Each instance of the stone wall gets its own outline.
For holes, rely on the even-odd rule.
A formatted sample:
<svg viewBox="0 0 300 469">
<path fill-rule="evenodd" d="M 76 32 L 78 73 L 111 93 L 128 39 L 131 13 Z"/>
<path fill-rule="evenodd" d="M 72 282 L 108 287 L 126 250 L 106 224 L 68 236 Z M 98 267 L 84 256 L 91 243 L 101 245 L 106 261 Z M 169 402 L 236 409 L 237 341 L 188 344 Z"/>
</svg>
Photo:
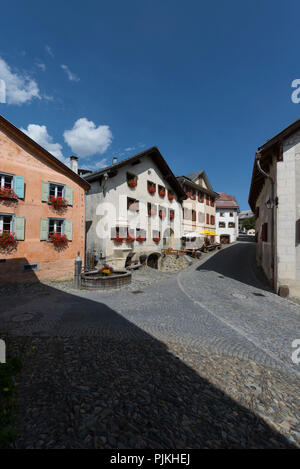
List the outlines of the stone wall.
<svg viewBox="0 0 300 469">
<path fill-rule="evenodd" d="M 165 256 L 162 256 L 159 261 L 158 267 L 158 269 L 164 272 L 174 271 L 178 271 L 186 268 L 193 263 L 192 259 L 187 256 L 183 255 L 177 257 L 177 255 L 169 254 Z"/>
</svg>

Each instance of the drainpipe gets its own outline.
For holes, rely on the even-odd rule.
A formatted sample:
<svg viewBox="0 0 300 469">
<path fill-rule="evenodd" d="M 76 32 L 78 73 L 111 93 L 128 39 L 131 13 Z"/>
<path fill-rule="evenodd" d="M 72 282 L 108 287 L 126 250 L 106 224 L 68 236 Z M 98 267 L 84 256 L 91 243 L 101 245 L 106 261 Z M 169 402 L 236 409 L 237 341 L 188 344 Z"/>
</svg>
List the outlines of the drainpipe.
<svg viewBox="0 0 300 469">
<path fill-rule="evenodd" d="M 274 211 L 276 206 L 275 201 L 274 194 L 275 196 L 275 183 L 274 179 L 271 175 L 266 173 L 261 167 L 260 162 L 261 157 L 261 153 L 259 150 L 256 154 L 256 161 L 257 167 L 260 173 L 266 178 L 270 180 L 271 184 L 271 197 L 270 195 L 271 203 L 271 267 L 273 275 L 272 281 L 273 287 L 274 288 L 275 288 L 274 267 L 275 263 L 274 262 L 275 250 L 274 231 L 275 219 L 275 215 Z"/>
</svg>

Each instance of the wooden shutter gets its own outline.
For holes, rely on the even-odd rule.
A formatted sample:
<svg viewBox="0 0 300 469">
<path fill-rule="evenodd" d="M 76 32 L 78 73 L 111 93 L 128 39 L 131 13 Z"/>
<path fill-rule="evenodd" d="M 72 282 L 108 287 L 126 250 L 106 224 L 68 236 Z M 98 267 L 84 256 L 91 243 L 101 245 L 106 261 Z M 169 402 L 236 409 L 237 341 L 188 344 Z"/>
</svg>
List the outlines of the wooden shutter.
<svg viewBox="0 0 300 469">
<path fill-rule="evenodd" d="M 69 220 L 65 220 L 64 225 L 64 233 L 67 237 L 69 241 L 72 241 L 72 234 L 73 226 L 73 222 Z"/>
<path fill-rule="evenodd" d="M 65 189 L 65 198 L 67 201 L 68 205 L 72 206 L 73 204 L 73 187 L 71 186 L 66 186 Z"/>
<path fill-rule="evenodd" d="M 25 238 L 25 217 L 23 216 L 15 216 L 14 219 L 14 229 L 16 236 L 17 240 L 24 240 Z"/>
<path fill-rule="evenodd" d="M 42 181 L 42 193 L 41 198 L 42 202 L 48 202 L 49 196 L 49 182 L 46 182 Z"/>
<path fill-rule="evenodd" d="M 46 241 L 48 240 L 49 230 L 49 219 L 47 218 L 41 218 L 40 223 L 40 240 L 42 241 Z"/>
<path fill-rule="evenodd" d="M 19 198 L 24 198 L 24 177 L 22 176 L 14 176 L 14 191 Z"/>
</svg>

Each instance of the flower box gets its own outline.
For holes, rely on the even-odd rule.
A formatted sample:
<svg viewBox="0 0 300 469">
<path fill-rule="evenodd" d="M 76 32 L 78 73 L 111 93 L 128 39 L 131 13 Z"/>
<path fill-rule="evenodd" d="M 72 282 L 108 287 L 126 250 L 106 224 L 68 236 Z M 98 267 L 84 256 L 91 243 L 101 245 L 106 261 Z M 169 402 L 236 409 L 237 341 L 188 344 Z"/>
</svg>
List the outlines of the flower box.
<svg viewBox="0 0 300 469">
<path fill-rule="evenodd" d="M 0 234 L 0 247 L 4 248 L 7 247 L 13 247 L 17 245 L 17 239 L 15 234 L 10 232 L 11 231 L 1 231 Z"/>
<path fill-rule="evenodd" d="M 160 210 L 159 212 L 159 216 L 162 220 L 163 219 L 166 217 L 166 213 L 164 211 Z"/>
<path fill-rule="evenodd" d="M 49 204 L 53 206 L 56 209 L 62 209 L 67 207 L 67 200 L 60 196 L 56 197 L 54 196 L 50 196 L 49 199 Z"/>
<path fill-rule="evenodd" d="M 155 186 L 150 186 L 148 187 L 148 191 L 151 195 L 155 195 L 153 194 L 157 191 L 156 190 Z"/>
<path fill-rule="evenodd" d="M 146 237 L 140 236 L 139 235 L 136 239 L 137 241 L 141 243 L 142 242 L 146 241 Z"/>
<path fill-rule="evenodd" d="M 113 272 L 113 267 L 109 266 L 111 265 L 106 264 L 102 267 L 104 268 L 99 269 L 99 271 L 97 272 L 101 273 L 106 276 L 112 274 Z"/>
<path fill-rule="evenodd" d="M 113 238 L 114 242 L 118 244 L 121 244 L 123 242 L 123 238 L 117 235 L 117 236 Z"/>
<path fill-rule="evenodd" d="M 127 181 L 128 186 L 131 188 L 135 188 L 137 185 L 137 181 L 135 179 L 131 179 Z"/>
<path fill-rule="evenodd" d="M 0 187 L 0 197 L 6 199 L 18 199 L 18 197 L 17 195 L 12 188 L 6 187 Z"/>
<path fill-rule="evenodd" d="M 174 200 L 174 194 L 170 193 L 168 194 L 168 198 L 170 201 Z"/>
<path fill-rule="evenodd" d="M 135 240 L 136 239 L 132 236 L 128 235 L 126 238 L 126 243 L 133 243 Z"/>
<path fill-rule="evenodd" d="M 155 243 L 159 243 L 161 239 L 160 237 L 154 237 L 153 240 Z"/>
<path fill-rule="evenodd" d="M 162 198 L 164 198 L 166 193 L 167 192 L 163 189 L 159 190 L 159 196 Z"/>
<path fill-rule="evenodd" d="M 50 232 L 49 235 L 49 240 L 57 247 L 62 247 L 67 246 L 68 242 L 68 240 L 67 235 L 54 232 Z"/>
<path fill-rule="evenodd" d="M 175 215 L 174 212 L 170 212 L 169 217 L 172 221 L 173 220 Z"/>
</svg>

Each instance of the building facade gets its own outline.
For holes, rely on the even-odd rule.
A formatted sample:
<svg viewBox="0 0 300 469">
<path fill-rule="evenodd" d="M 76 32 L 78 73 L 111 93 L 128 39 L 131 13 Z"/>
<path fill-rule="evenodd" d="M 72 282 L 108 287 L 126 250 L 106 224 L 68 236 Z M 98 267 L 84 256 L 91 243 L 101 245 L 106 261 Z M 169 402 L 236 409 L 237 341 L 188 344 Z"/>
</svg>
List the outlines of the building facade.
<svg viewBox="0 0 300 469">
<path fill-rule="evenodd" d="M 243 223 L 244 221 L 253 217 L 254 217 L 254 213 L 250 210 L 242 210 L 241 212 L 240 210 L 238 217 L 239 231 L 245 233 L 248 231 L 243 227 Z"/>
<path fill-rule="evenodd" d="M 161 256 L 161 248 L 170 248 L 177 249 L 181 248 L 182 226 L 182 216 L 181 201 L 185 195 L 179 183 L 157 148 L 154 147 L 120 162 L 115 161 L 112 165 L 90 174 L 84 176 L 91 186 L 86 195 L 86 234 L 87 258 L 95 258 L 97 262 L 103 262 L 111 264 L 115 268 L 123 268 L 133 262 L 145 261 L 150 255 Z"/>
<path fill-rule="evenodd" d="M 84 203 L 84 191 L 89 188 L 89 184 L 4 118 L 0 116 L 0 281 L 4 283 L 30 282 L 40 280 L 60 280 L 73 278 L 74 272 L 74 261 L 79 250 L 83 256 L 85 246 Z"/>
<path fill-rule="evenodd" d="M 200 232 L 207 230 L 216 233 L 216 201 L 218 194 L 213 189 L 207 177 L 206 173 L 202 170 L 188 175 L 179 177 L 177 178 L 181 185 L 186 195 L 186 199 L 182 203 L 183 214 L 182 215 L 182 225 L 183 236 L 191 232 Z M 210 240 L 212 242 L 216 242 L 213 235 Z"/>
<path fill-rule="evenodd" d="M 235 197 L 225 193 L 219 193 L 219 197 L 216 202 L 216 232 L 218 235 L 217 241 L 224 244 L 235 242 L 238 236 L 238 219 L 239 207 Z"/>
<path fill-rule="evenodd" d="M 261 265 L 270 283 L 276 292 L 282 293 L 284 291 L 292 296 L 300 297 L 300 119 L 299 119 L 261 146 L 256 153 L 249 196 L 249 205 L 255 214 L 256 224 L 256 235 L 257 243 L 256 256 L 258 264 Z"/>
</svg>

